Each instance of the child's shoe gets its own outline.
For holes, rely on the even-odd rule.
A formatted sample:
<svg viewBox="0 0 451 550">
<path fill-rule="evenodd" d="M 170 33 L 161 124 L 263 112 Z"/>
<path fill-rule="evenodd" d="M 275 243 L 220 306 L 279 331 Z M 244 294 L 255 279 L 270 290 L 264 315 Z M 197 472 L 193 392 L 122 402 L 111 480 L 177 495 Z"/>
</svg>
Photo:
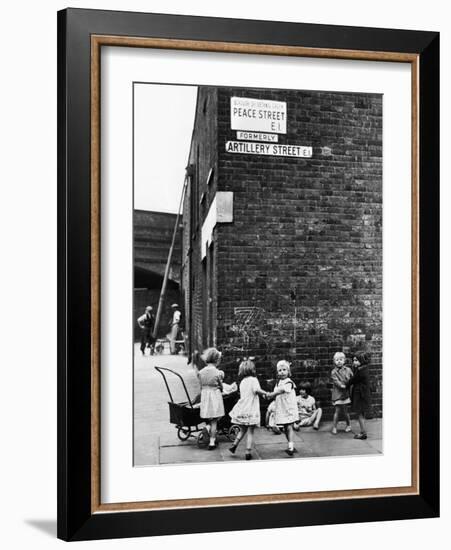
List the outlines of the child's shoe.
<svg viewBox="0 0 451 550">
<path fill-rule="evenodd" d="M 237 447 L 235 444 L 233 445 L 229 448 L 229 451 L 233 454 L 235 454 Z"/>
<path fill-rule="evenodd" d="M 333 427 L 331 431 L 332 434 L 335 435 L 337 434 L 337 428 L 335 427 Z"/>
<path fill-rule="evenodd" d="M 356 434 L 354 437 L 354 439 L 362 440 L 366 440 L 367 438 L 367 434 L 363 432 L 362 433 Z"/>
<path fill-rule="evenodd" d="M 347 425 L 345 429 L 346 434 L 347 433 L 351 432 L 351 426 L 349 425 Z"/>
<path fill-rule="evenodd" d="M 295 451 L 294 449 L 285 449 L 285 451 L 289 456 L 293 456 Z"/>
<path fill-rule="evenodd" d="M 252 456 L 251 452 L 246 452 L 245 455 L 245 460 L 251 460 L 252 458 Z"/>
</svg>

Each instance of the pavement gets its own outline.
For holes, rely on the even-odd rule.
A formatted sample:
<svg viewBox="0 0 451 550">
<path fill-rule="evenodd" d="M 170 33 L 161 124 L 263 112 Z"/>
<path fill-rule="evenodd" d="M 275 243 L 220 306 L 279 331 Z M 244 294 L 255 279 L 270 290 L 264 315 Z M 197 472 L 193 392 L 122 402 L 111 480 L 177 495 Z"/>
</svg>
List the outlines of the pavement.
<svg viewBox="0 0 451 550">
<path fill-rule="evenodd" d="M 190 396 L 193 397 L 200 392 L 199 384 L 196 372 L 192 366 L 187 364 L 187 356 L 179 355 L 171 356 L 166 348 L 163 354 L 148 355 L 150 350 L 146 350 L 146 355 L 142 356 L 138 343 L 134 344 L 134 423 L 133 427 L 134 441 L 134 466 L 154 465 L 160 463 L 160 441 L 171 435 L 176 435 L 176 428 L 169 423 L 169 395 L 162 377 L 154 367 L 157 366 L 170 369 L 180 374 L 183 378 Z M 174 401 L 179 402 L 186 401 L 186 396 L 181 383 L 176 376 L 168 374 L 168 380 Z"/>
<path fill-rule="evenodd" d="M 197 395 L 200 389 L 195 370 L 182 355 L 174 356 L 166 354 L 143 357 L 139 349 L 139 345 L 135 344 L 134 389 L 134 466 L 141 466 L 162 464 L 193 463 L 225 461 L 229 462 L 244 460 L 245 444 L 243 439 L 234 456 L 229 452 L 230 442 L 225 435 L 219 435 L 217 448 L 211 451 L 197 445 L 197 432 L 193 433 L 186 441 L 181 441 L 177 436 L 177 428 L 169 422 L 168 391 L 161 376 L 154 367 L 159 366 L 169 368 L 182 375 L 191 398 Z M 310 427 L 302 428 L 294 434 L 294 444 L 297 451 L 291 458 L 284 451 L 287 445 L 284 435 L 277 435 L 263 427 L 255 429 L 253 459 L 284 459 L 320 457 L 357 456 L 382 454 L 382 419 L 372 419 L 367 421 L 368 440 L 356 440 L 352 437 L 358 430 L 358 423 L 353 420 L 352 427 L 354 432 L 344 433 L 344 423 L 339 424 L 337 435 L 332 435 L 330 422 L 322 422 L 318 431 Z M 181 382 L 174 375 L 168 375 L 168 382 L 175 402 L 187 401 Z"/>
</svg>

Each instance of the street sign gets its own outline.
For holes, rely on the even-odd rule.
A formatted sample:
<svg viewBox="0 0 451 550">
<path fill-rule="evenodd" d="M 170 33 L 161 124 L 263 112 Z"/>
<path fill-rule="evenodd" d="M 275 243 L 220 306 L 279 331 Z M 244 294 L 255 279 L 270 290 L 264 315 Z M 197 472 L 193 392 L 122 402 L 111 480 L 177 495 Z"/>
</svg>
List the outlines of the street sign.
<svg viewBox="0 0 451 550">
<path fill-rule="evenodd" d="M 273 133 L 277 133 L 286 134 L 286 121 L 287 115 L 286 102 L 258 99 L 235 97 L 230 97 L 231 130 L 246 130 Z"/>
<path fill-rule="evenodd" d="M 237 139 L 242 140 L 253 141 L 274 142 L 278 142 L 278 134 L 271 134 L 255 132 L 243 131 L 237 131 Z"/>
<path fill-rule="evenodd" d="M 274 156 L 293 157 L 308 158 L 312 157 L 312 147 L 302 146 L 298 145 L 267 143 L 248 142 L 226 141 L 225 148 L 226 152 L 231 153 L 262 155 Z"/>
</svg>

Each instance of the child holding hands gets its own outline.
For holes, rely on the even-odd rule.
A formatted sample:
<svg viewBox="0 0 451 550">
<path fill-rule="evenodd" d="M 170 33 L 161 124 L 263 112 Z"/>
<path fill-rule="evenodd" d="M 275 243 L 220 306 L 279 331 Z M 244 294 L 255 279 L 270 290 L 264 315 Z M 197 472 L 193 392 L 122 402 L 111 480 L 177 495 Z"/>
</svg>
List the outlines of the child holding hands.
<svg viewBox="0 0 451 550">
<path fill-rule="evenodd" d="M 240 382 L 239 388 L 240 394 L 240 398 L 233 408 L 229 413 L 233 424 L 240 425 L 240 431 L 229 451 L 234 454 L 242 438 L 247 434 L 245 458 L 247 460 L 252 459 L 252 454 L 253 436 L 255 427 L 260 425 L 260 403 L 259 396 L 265 396 L 268 394 L 261 389 L 259 382 L 256 376 L 256 367 L 253 361 L 247 359 L 240 363 L 238 375 Z"/>
<path fill-rule="evenodd" d="M 208 449 L 213 450 L 216 446 L 216 442 L 217 422 L 225 413 L 222 395 L 224 372 L 217 368 L 221 359 L 221 354 L 217 349 L 212 347 L 205 350 L 201 356 L 206 366 L 199 371 L 199 377 L 201 388 L 200 417 L 209 423 L 209 433 L 210 439 Z"/>
<path fill-rule="evenodd" d="M 288 447 L 285 451 L 289 456 L 293 456 L 295 450 L 293 440 L 293 424 L 299 420 L 299 416 L 296 398 L 294 382 L 289 378 L 291 374 L 290 366 L 287 360 L 282 360 L 277 363 L 277 371 L 278 381 L 273 392 L 266 395 L 268 399 L 275 398 L 275 424 L 283 429 L 288 442 Z"/>
</svg>

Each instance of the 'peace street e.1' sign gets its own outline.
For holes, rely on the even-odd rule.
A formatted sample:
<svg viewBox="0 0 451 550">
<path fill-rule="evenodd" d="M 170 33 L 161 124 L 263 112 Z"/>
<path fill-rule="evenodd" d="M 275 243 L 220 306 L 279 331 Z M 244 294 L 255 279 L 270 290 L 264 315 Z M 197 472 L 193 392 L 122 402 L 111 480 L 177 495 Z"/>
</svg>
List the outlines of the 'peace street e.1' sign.
<svg viewBox="0 0 451 550">
<path fill-rule="evenodd" d="M 233 153 L 280 156 L 308 158 L 312 157 L 312 147 L 273 143 L 241 142 L 235 141 L 227 141 L 225 145 L 226 152 Z"/>
<path fill-rule="evenodd" d="M 287 114 L 286 109 L 286 102 L 267 100 L 236 97 L 231 97 L 231 130 L 244 130 L 284 134 L 287 132 L 286 127 Z"/>
</svg>

